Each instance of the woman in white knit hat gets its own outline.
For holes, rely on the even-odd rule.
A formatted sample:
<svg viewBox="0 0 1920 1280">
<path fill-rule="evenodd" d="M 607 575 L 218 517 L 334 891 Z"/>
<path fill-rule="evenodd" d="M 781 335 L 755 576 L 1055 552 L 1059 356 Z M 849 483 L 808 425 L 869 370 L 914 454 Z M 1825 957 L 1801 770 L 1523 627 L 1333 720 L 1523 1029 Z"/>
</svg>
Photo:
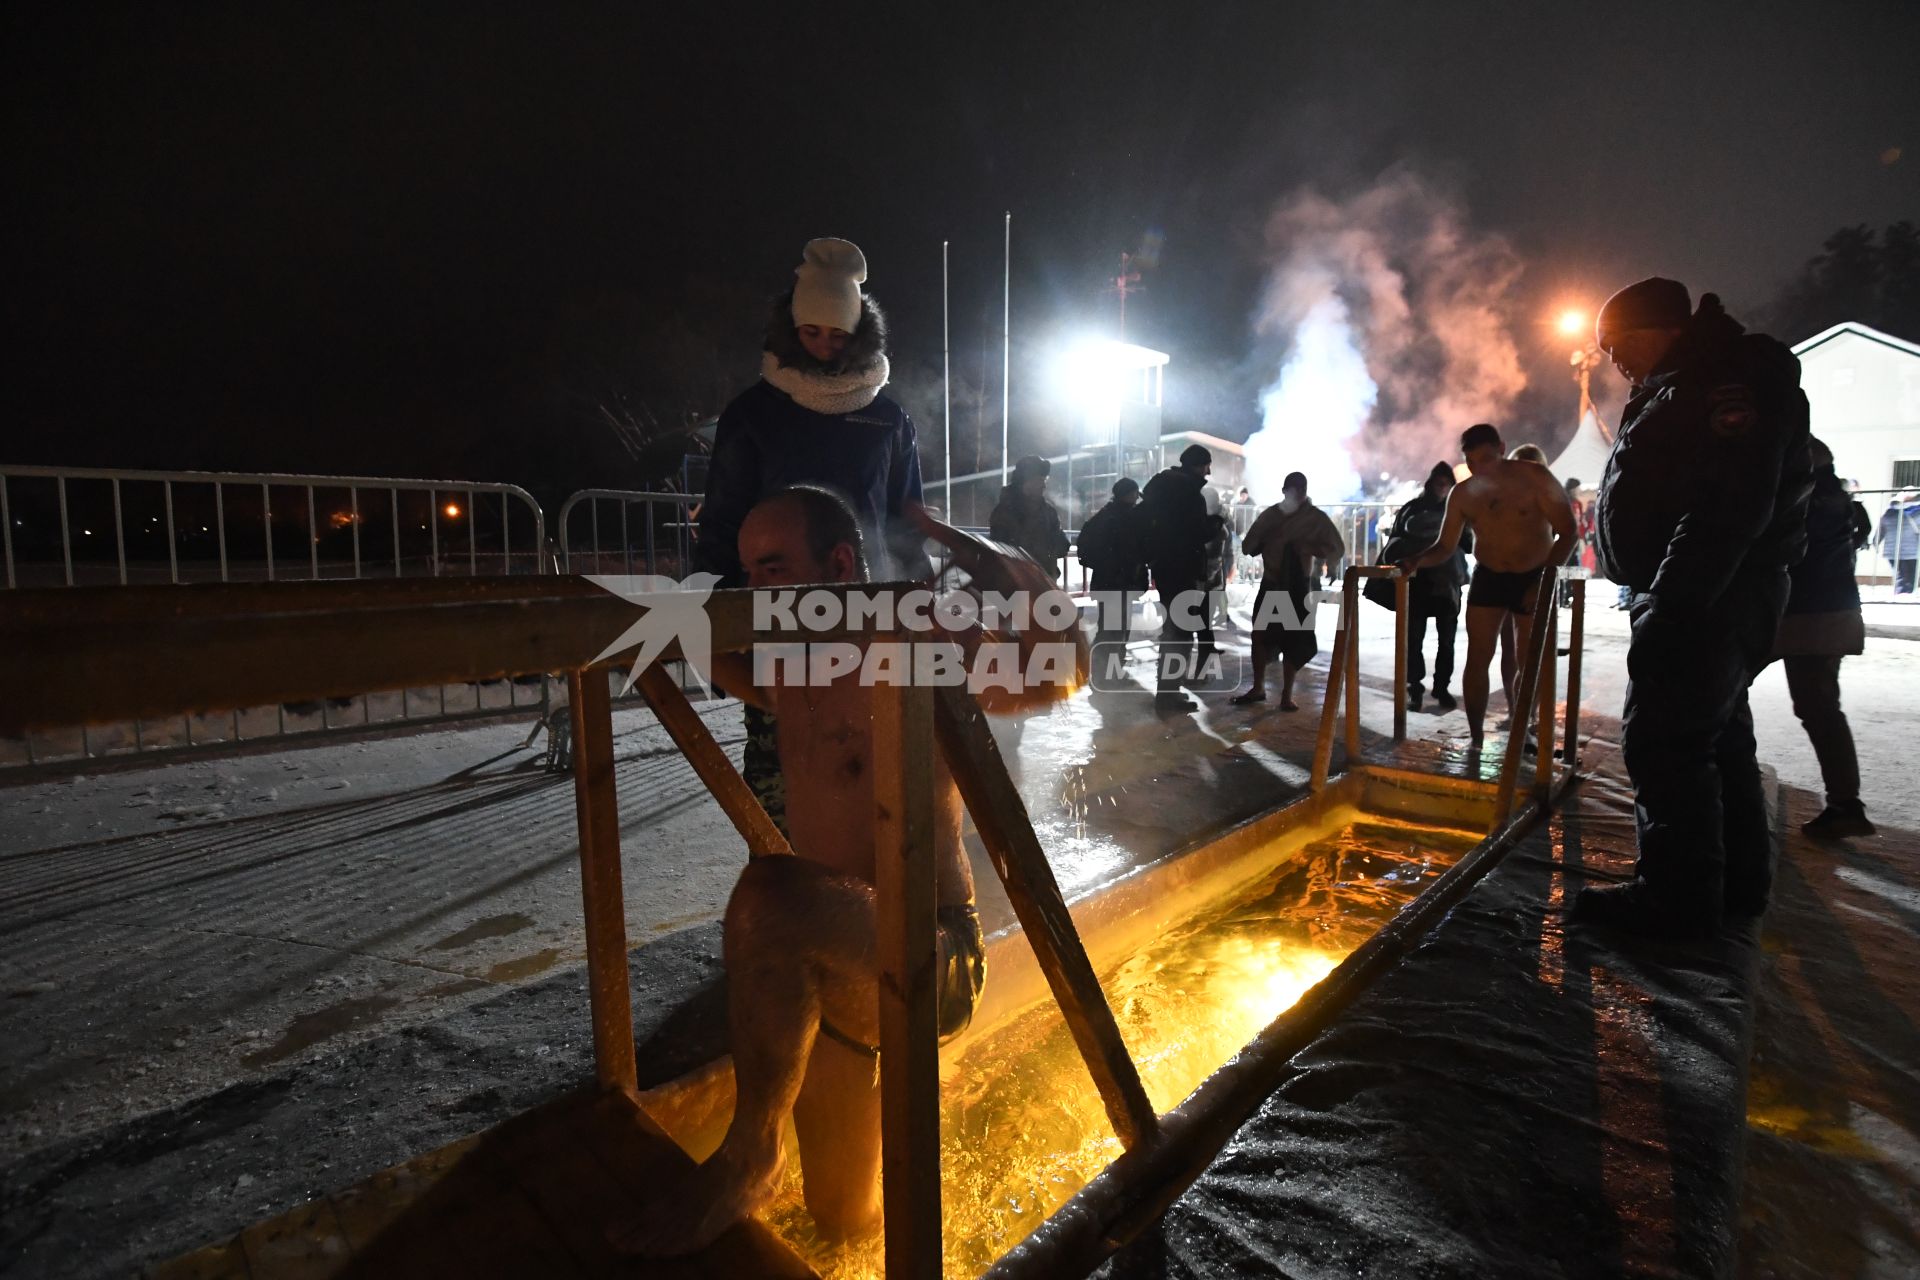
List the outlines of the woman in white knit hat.
<svg viewBox="0 0 1920 1280">
<path fill-rule="evenodd" d="M 721 575 L 726 587 L 744 582 L 737 546 L 738 532 L 749 511 L 766 495 L 801 482 L 828 487 L 846 498 L 861 522 L 873 579 L 929 576 L 932 570 L 919 534 L 905 519 L 906 509 L 923 498 L 915 428 L 902 406 L 882 392 L 889 376 L 884 315 L 860 287 L 867 279 L 867 262 L 859 248 L 846 240 L 822 237 L 806 244 L 793 287 L 774 300 L 766 331 L 759 380 L 736 398 L 719 417 L 706 487 L 697 522 L 696 568 Z M 785 788 L 779 772 L 772 717 L 749 708 L 743 775 L 784 830 Z"/>
</svg>

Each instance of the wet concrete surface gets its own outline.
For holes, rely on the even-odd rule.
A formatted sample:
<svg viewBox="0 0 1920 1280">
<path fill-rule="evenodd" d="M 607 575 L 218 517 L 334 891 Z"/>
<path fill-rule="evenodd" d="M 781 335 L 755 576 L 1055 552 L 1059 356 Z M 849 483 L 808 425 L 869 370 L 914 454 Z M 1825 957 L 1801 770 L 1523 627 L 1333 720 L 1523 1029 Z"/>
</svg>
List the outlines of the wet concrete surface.
<svg viewBox="0 0 1920 1280">
<path fill-rule="evenodd" d="M 28 1274 L 119 1274 L 133 1261 L 186 1248 L 433 1145 L 483 1127 L 589 1075 L 572 796 L 567 782 L 539 772 L 521 725 L 503 725 L 4 786 L 0 798 L 0 1195 L 0 1269 L 32 1261 Z M 1322 616 L 1322 655 L 1302 679 L 1299 715 L 1207 697 L 1195 713 L 1161 716 L 1143 693 L 1086 697 L 996 728 L 1069 896 L 1301 792 L 1305 785 L 1332 611 Z M 628 917 L 644 1061 L 670 1074 L 696 1064 L 719 1040 L 716 920 L 744 854 L 739 841 L 648 714 L 623 711 L 617 722 Z M 1920 706 L 1920 646 L 1877 639 L 1843 671 L 1872 812 L 1911 833 L 1920 827 L 1907 743 Z M 1789 784 L 1790 821 L 1811 817 L 1818 776 L 1775 671 L 1754 690 L 1762 753 Z M 1606 737 L 1624 680 L 1624 617 L 1596 608 L 1587 658 L 1588 727 Z M 1368 743 L 1384 742 L 1390 723 L 1390 615 L 1363 610 L 1363 715 Z M 1409 716 L 1410 730 L 1464 769 L 1458 714 Z M 976 867 L 989 929 L 1011 917 L 985 863 Z M 720 741 L 738 752 L 738 710 L 724 705 L 705 712 Z M 1895 921 L 1913 954 L 1911 919 L 1860 889 L 1859 905 Z M 90 1224 L 110 1205 L 124 1245 L 105 1250 Z M 1910 1072 L 1920 1052 L 1882 1049 Z"/>
</svg>

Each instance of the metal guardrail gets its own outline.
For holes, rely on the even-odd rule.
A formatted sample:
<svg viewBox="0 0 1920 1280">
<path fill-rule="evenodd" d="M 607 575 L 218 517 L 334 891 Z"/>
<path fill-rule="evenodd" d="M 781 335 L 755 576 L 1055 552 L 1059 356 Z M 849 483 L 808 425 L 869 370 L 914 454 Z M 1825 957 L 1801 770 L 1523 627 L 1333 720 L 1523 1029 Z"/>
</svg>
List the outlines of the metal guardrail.
<svg viewBox="0 0 1920 1280">
<path fill-rule="evenodd" d="M 528 491 L 512 484 L 355 476 L 70 468 L 0 465 L 0 549 L 6 588 L 264 580 L 540 573 L 546 537 L 545 515 Z M 513 506 L 523 506 L 528 528 L 522 550 L 516 548 Z M 385 495 L 385 501 L 363 502 L 363 494 Z M 284 495 L 276 514 L 275 491 Z"/>
<path fill-rule="evenodd" d="M 546 520 L 537 500 L 514 484 L 353 476 L 75 468 L 0 465 L 0 552 L 5 589 L 179 585 L 210 582 L 358 580 L 546 573 Z M 547 689 L 508 683 L 415 689 L 181 717 L 31 734 L 13 743 L 0 743 L 0 768 L 347 730 L 470 718 L 520 709 L 547 711 Z"/>
<path fill-rule="evenodd" d="M 683 579 L 693 570 L 694 510 L 701 500 L 698 495 L 670 492 L 587 489 L 572 494 L 561 506 L 555 520 L 560 573 L 662 574 Z M 581 536 L 576 534 L 584 510 L 585 528 Z M 606 516 L 602 506 L 612 506 L 614 515 Z"/>
</svg>

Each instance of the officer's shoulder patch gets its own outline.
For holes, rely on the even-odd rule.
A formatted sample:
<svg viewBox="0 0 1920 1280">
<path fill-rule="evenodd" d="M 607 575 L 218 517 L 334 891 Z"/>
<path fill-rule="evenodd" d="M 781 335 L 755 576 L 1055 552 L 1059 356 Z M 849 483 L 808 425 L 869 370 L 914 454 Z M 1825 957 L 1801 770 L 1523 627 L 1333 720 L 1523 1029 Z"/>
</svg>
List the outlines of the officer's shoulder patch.
<svg viewBox="0 0 1920 1280">
<path fill-rule="evenodd" d="M 1743 383 L 1728 383 L 1713 387 L 1708 394 L 1708 423 L 1714 434 L 1726 438 L 1743 437 L 1758 421 L 1758 412 L 1751 389 Z"/>
</svg>

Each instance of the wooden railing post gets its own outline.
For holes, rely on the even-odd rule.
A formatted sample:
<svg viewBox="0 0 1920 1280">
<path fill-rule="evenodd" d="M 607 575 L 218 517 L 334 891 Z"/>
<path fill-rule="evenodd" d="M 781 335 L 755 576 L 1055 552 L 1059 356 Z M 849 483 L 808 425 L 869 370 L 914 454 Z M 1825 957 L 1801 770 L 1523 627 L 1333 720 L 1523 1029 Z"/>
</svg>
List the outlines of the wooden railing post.
<svg viewBox="0 0 1920 1280">
<path fill-rule="evenodd" d="M 1578 733 L 1580 710 L 1582 665 L 1584 644 L 1584 620 L 1587 579 L 1571 579 L 1568 584 L 1571 589 L 1569 627 L 1569 655 L 1567 685 L 1567 706 L 1563 758 L 1571 770 L 1578 766 Z"/>
<path fill-rule="evenodd" d="M 1359 762 L 1361 748 L 1360 729 L 1360 700 L 1358 651 L 1359 591 L 1360 575 L 1353 569 L 1348 569 L 1343 582 L 1342 623 L 1349 637 L 1346 650 L 1345 695 L 1345 734 L 1346 768 L 1351 769 Z"/>
<path fill-rule="evenodd" d="M 935 855 L 933 833 L 934 741 L 932 687 L 878 685 L 872 689 L 876 852 L 875 902 L 878 951 L 885 1273 L 889 1277 L 938 1280 L 943 1267 L 940 1164 Z"/>
<path fill-rule="evenodd" d="M 645 668 L 639 680 L 640 690 L 659 720 L 743 838 L 751 855 L 791 854 L 790 845 L 676 683 L 658 663 Z"/>
<path fill-rule="evenodd" d="M 611 725 L 611 699 L 605 670 L 568 671 L 567 676 L 575 733 L 573 758 L 590 999 L 597 1083 L 635 1096 L 637 1087 Z"/>
<path fill-rule="evenodd" d="M 1348 640 L 1345 595 L 1343 591 L 1341 613 L 1336 628 L 1323 697 L 1320 722 L 1317 734 L 1310 783 L 1311 789 L 1317 792 L 1325 787 L 1330 771 L 1333 740 L 1347 665 Z M 1313 614 L 1317 622 L 1317 605 Z"/>
<path fill-rule="evenodd" d="M 1404 574 L 1395 574 L 1394 581 L 1395 637 L 1394 642 L 1394 704 L 1393 737 L 1396 742 L 1405 741 L 1407 730 L 1408 696 L 1410 578 Z"/>
<path fill-rule="evenodd" d="M 1551 793 L 1552 772 L 1556 749 L 1554 734 L 1556 728 L 1558 607 L 1557 590 L 1548 602 L 1547 641 L 1538 682 L 1534 793 L 1544 807 Z"/>
<path fill-rule="evenodd" d="M 1098 1090 L 1117 1136 L 1130 1150 L 1157 1131 L 1157 1119 L 1024 806 L 1006 770 L 982 711 L 963 687 L 943 686 L 935 691 L 935 721 L 943 755 L 1078 1048 Z"/>
</svg>

